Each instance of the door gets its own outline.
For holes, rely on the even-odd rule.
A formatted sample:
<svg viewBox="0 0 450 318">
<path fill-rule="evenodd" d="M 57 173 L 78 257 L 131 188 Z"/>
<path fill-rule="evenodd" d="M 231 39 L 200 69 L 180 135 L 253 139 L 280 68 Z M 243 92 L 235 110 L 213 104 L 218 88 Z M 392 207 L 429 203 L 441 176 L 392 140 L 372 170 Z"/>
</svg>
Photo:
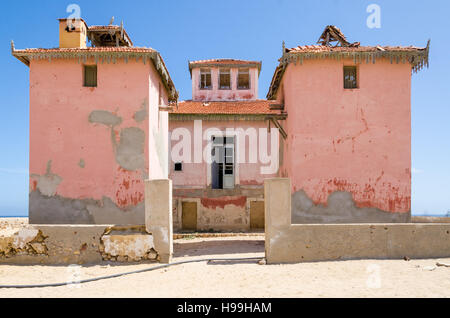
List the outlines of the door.
<svg viewBox="0 0 450 318">
<path fill-rule="evenodd" d="M 182 229 L 185 230 L 197 230 L 197 202 L 182 202 Z"/>
<path fill-rule="evenodd" d="M 265 214 L 264 207 L 264 201 L 251 201 L 250 204 L 250 228 L 253 229 L 264 229 L 265 225 L 265 221 L 264 214 Z"/>
<path fill-rule="evenodd" d="M 235 185 L 235 146 L 234 137 L 225 137 L 213 136 L 213 144 L 211 152 L 212 158 L 211 168 L 212 184 L 212 189 L 233 189 Z"/>
<path fill-rule="evenodd" d="M 235 159 L 234 137 L 226 137 L 224 147 L 223 181 L 223 189 L 230 189 L 234 188 L 235 182 L 235 176 L 234 172 L 235 168 L 234 164 L 235 162 L 234 157 Z"/>
</svg>

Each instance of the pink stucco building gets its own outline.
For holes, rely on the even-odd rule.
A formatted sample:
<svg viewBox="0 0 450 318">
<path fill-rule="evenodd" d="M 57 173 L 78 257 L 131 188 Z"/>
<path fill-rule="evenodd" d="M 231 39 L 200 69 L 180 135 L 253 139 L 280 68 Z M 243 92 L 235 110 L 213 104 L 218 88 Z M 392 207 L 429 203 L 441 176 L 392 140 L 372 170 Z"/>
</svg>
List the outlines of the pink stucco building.
<svg viewBox="0 0 450 318">
<path fill-rule="evenodd" d="M 171 162 L 169 178 L 173 180 L 173 193 L 174 225 L 176 229 L 193 230 L 246 230 L 264 227 L 264 207 L 263 184 L 264 178 L 278 176 L 279 154 L 279 135 L 268 131 L 269 123 L 286 117 L 281 111 L 270 106 L 270 101 L 258 99 L 258 78 L 261 67 L 261 62 L 227 59 L 214 59 L 189 62 L 189 68 L 192 78 L 192 100 L 182 101 L 169 113 L 169 129 L 171 136 Z M 261 159 L 261 153 L 271 155 L 270 160 Z"/>
<path fill-rule="evenodd" d="M 60 44 L 58 48 L 16 50 L 12 44 L 12 55 L 30 67 L 30 193 L 29 214 L 31 223 L 89 223 L 144 224 L 144 179 L 173 179 L 173 228 L 181 230 L 252 230 L 264 227 L 264 178 L 289 177 L 292 182 L 292 223 L 332 223 L 409 222 L 411 207 L 411 73 L 428 65 L 428 47 L 361 46 L 359 42 L 350 43 L 336 26 L 327 26 L 316 44 L 283 49 L 265 100 L 258 99 L 258 82 L 262 62 L 231 59 L 214 59 L 188 62 L 192 83 L 192 100 L 178 101 L 178 95 L 160 54 L 151 48 L 136 47 L 122 26 L 89 26 L 82 20 L 60 19 Z M 87 48 L 87 38 L 93 45 Z"/>
<path fill-rule="evenodd" d="M 155 49 L 134 47 L 125 30 L 118 26 L 89 26 L 82 20 L 72 20 L 60 19 L 60 47 L 51 49 L 31 49 L 17 50 L 12 46 L 12 54 L 30 68 L 30 182 L 29 215 L 31 223 L 67 223 L 144 224 L 144 179 L 167 178 L 167 143 L 168 115 L 166 109 L 169 102 L 177 99 L 177 94 L 160 54 Z M 86 38 L 95 46 L 86 47 Z"/>
<path fill-rule="evenodd" d="M 290 177 L 292 182 L 292 221 L 298 223 L 390 222 L 409 221 L 411 208 L 411 73 L 428 65 L 428 45 L 424 48 L 411 47 L 361 46 L 359 42 L 349 43 L 339 29 L 329 25 L 320 38 L 318 45 L 299 46 L 290 49 L 283 47 L 283 54 L 273 76 L 267 97 L 282 105 L 288 116 L 282 124 L 287 134 L 286 145 L 284 149 L 284 160 L 280 168 L 280 175 Z"/>
</svg>

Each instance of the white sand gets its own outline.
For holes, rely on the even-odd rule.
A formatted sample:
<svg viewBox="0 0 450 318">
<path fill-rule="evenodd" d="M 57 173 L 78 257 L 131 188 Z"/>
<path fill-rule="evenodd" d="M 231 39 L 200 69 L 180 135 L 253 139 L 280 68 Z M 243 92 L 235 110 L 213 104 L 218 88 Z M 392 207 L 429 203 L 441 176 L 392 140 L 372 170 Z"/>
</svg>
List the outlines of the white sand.
<svg viewBox="0 0 450 318">
<path fill-rule="evenodd" d="M 164 269 L 78 285 L 71 285 L 60 287 L 25 289 L 0 289 L 0 298 L 7 297 L 238 297 L 450 297 L 450 267 L 435 267 L 436 261 L 450 263 L 450 259 L 429 260 L 360 260 L 293 264 L 285 265 L 259 265 L 254 261 L 215 262 L 207 264 L 206 262 L 179 265 Z M 0 284 L 32 284 L 68 281 L 77 270 L 82 279 L 146 268 L 157 265 L 150 264 L 116 265 L 110 264 L 78 267 L 58 266 L 22 266 L 0 265 Z M 239 237 L 188 239 L 176 240 L 174 245 L 175 255 L 174 261 L 210 257 L 232 258 L 245 257 L 264 257 L 264 237 Z"/>
</svg>

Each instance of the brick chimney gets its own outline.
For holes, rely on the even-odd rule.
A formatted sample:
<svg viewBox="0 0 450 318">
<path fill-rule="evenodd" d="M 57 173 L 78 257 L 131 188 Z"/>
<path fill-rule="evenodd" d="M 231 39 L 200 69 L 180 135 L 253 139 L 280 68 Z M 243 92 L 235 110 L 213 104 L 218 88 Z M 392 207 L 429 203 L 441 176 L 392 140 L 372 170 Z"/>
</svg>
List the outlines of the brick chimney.
<svg viewBox="0 0 450 318">
<path fill-rule="evenodd" d="M 87 38 L 87 31 L 88 27 L 86 23 L 83 19 L 59 19 L 59 48 L 86 48 Z"/>
</svg>

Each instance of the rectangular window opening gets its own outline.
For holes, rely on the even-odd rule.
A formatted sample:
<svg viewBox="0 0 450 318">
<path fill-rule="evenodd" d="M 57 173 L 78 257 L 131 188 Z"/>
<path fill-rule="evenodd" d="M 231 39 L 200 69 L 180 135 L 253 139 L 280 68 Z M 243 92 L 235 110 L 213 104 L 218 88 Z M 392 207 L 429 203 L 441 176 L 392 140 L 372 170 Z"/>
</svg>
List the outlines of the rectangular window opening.
<svg viewBox="0 0 450 318">
<path fill-rule="evenodd" d="M 212 89 L 211 72 L 211 70 L 209 69 L 201 69 L 200 72 L 200 89 Z"/>
<path fill-rule="evenodd" d="M 230 69 L 220 69 L 219 72 L 219 89 L 231 89 L 231 82 Z"/>
<path fill-rule="evenodd" d="M 344 66 L 344 89 L 353 89 L 357 88 L 357 67 L 355 66 Z"/>
<path fill-rule="evenodd" d="M 250 78 L 249 69 L 239 69 L 238 73 L 237 86 L 238 89 L 249 89 L 250 87 Z"/>
<path fill-rule="evenodd" d="M 87 87 L 97 87 L 97 66 L 95 65 L 84 65 L 84 86 Z"/>
<path fill-rule="evenodd" d="M 182 163 L 180 162 L 178 162 L 174 164 L 174 171 L 182 171 Z"/>
</svg>

